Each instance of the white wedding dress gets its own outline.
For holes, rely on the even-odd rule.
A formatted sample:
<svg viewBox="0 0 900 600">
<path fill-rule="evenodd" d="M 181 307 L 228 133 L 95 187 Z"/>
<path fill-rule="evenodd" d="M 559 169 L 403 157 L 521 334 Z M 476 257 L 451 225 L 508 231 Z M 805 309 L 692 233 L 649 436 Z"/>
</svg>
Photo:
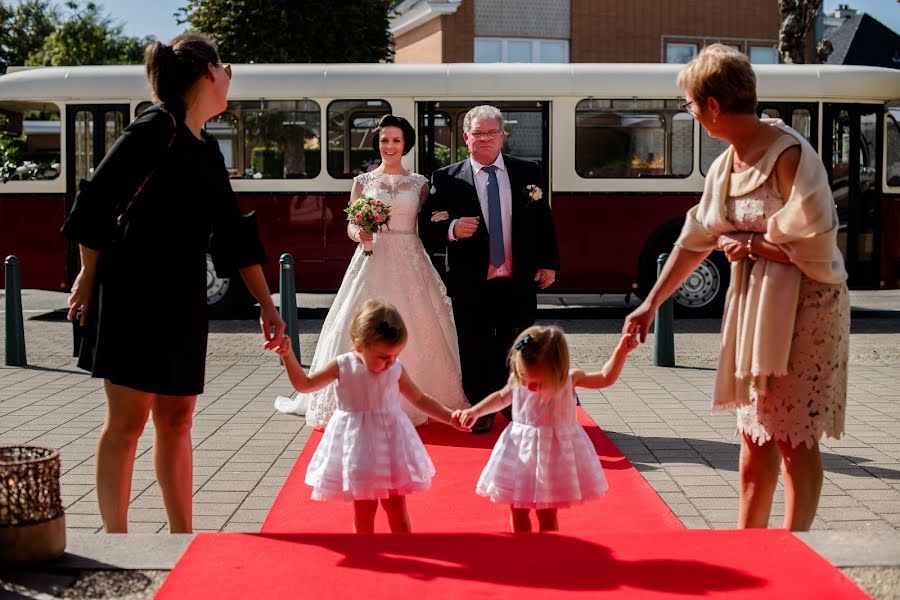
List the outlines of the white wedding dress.
<svg viewBox="0 0 900 600">
<path fill-rule="evenodd" d="M 368 299 L 382 299 L 397 307 L 408 329 L 408 343 L 399 357 L 414 383 L 421 389 L 452 410 L 469 406 L 462 388 L 459 352 L 451 305 L 444 286 L 432 265 L 417 234 L 417 216 L 427 192 L 428 179 L 421 175 L 377 174 L 369 172 L 356 177 L 365 196 L 380 199 L 392 207 L 390 228 L 375 234 L 372 256 L 364 257 L 362 246 L 357 247 L 338 292 L 324 323 L 310 367 L 310 373 L 323 368 L 328 362 L 353 349 L 348 330 L 354 313 Z M 307 424 L 317 428 L 324 428 L 337 406 L 336 383 L 311 394 L 297 394 L 294 399 L 279 397 L 274 404 L 279 412 L 305 414 Z M 428 418 L 401 397 L 401 407 L 416 426 L 424 423 Z"/>
</svg>

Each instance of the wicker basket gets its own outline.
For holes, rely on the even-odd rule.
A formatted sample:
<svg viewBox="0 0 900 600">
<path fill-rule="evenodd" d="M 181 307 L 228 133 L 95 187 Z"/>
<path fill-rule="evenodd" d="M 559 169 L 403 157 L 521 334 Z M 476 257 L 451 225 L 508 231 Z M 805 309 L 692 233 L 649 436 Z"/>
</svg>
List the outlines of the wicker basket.
<svg viewBox="0 0 900 600">
<path fill-rule="evenodd" d="M 26 563 L 54 559 L 64 552 L 66 543 L 65 520 L 60 491 L 60 459 L 58 451 L 34 446 L 0 447 L 0 562 Z"/>
</svg>

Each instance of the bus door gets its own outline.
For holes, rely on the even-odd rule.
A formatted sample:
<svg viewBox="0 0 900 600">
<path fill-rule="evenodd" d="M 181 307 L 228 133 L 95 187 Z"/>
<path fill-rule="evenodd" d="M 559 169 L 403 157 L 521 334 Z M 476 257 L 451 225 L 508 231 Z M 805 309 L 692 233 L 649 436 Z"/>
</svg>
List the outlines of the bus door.
<svg viewBox="0 0 900 600">
<path fill-rule="evenodd" d="M 417 157 L 418 173 L 430 178 L 434 170 L 468 158 L 469 152 L 463 138 L 463 123 L 465 114 L 473 107 L 484 104 L 495 106 L 503 113 L 507 135 L 501 152 L 520 158 L 537 162 L 540 167 L 544 193 L 549 194 L 552 189 L 550 181 L 550 102 L 542 100 L 526 101 L 452 101 L 430 100 L 417 103 L 418 137 L 417 144 L 418 152 Z M 437 271 L 443 276 L 445 271 L 443 252 L 436 249 L 429 249 Z"/>
<path fill-rule="evenodd" d="M 69 104 L 66 108 L 66 146 L 65 150 L 66 180 L 66 215 L 70 211 L 78 190 L 78 182 L 82 179 L 90 179 L 94 170 L 130 121 L 130 108 L 128 104 Z M 77 245 L 69 241 L 68 262 L 68 275 L 70 285 L 80 269 L 80 260 Z"/>
<path fill-rule="evenodd" d="M 851 286 L 878 289 L 880 265 L 882 177 L 883 135 L 883 105 L 875 105 L 825 103 L 823 110 L 823 146 L 821 154 L 828 173 L 840 221 L 838 243 L 845 260 Z"/>
</svg>

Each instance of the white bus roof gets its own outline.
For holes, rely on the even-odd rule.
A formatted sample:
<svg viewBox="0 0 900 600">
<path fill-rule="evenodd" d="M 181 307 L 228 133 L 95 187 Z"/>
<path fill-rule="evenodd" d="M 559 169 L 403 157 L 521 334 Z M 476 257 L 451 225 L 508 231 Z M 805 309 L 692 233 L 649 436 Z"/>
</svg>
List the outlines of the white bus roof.
<svg viewBox="0 0 900 600">
<path fill-rule="evenodd" d="M 657 64 L 487 64 L 455 63 L 430 65 L 390 64 L 270 64 L 234 65 L 234 78 L 229 94 L 231 99 L 324 97 L 362 98 L 408 96 L 425 99 L 482 98 L 550 98 L 557 96 L 611 98 L 673 98 L 683 95 L 674 82 L 681 65 Z M 149 99 L 150 93 L 143 65 L 117 66 L 47 67 L 19 71 L 0 76 L 0 100 L 92 101 Z M 820 65 L 756 65 L 759 98 L 800 99 L 844 99 L 881 101 L 900 98 L 900 70 L 872 67 Z"/>
</svg>

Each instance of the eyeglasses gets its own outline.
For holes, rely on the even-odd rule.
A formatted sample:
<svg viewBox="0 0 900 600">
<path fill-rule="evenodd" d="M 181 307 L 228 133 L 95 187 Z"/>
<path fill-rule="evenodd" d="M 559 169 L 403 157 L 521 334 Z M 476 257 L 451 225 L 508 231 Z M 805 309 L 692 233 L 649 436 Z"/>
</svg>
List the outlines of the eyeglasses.
<svg viewBox="0 0 900 600">
<path fill-rule="evenodd" d="M 691 107 L 694 103 L 694 101 L 687 101 L 680 104 L 680 107 L 683 111 L 692 113 L 693 112 L 691 108 Z"/>
<path fill-rule="evenodd" d="M 489 139 L 497 136 L 503 133 L 504 130 L 496 129 L 494 130 L 486 131 L 482 132 L 478 131 L 468 132 L 469 136 L 476 139 Z"/>
<path fill-rule="evenodd" d="M 231 64 L 224 64 L 220 63 L 228 79 L 231 80 L 232 78 L 232 68 Z"/>
</svg>

